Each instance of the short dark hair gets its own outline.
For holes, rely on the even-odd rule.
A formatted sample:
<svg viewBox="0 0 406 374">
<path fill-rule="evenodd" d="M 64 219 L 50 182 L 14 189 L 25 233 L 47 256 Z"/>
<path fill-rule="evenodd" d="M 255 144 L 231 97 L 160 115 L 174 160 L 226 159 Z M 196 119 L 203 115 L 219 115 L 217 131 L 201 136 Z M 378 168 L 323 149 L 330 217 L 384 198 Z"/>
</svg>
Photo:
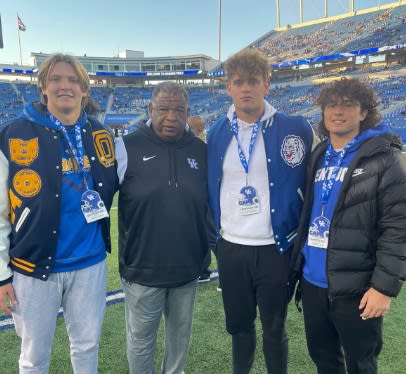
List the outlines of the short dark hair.
<svg viewBox="0 0 406 374">
<path fill-rule="evenodd" d="M 322 117 L 318 125 L 318 133 L 324 136 L 328 136 L 329 134 L 324 122 L 324 111 L 327 105 L 334 101 L 346 98 L 360 103 L 361 111 L 367 110 L 367 115 L 364 120 L 360 122 L 360 132 L 364 131 L 370 128 L 376 127 L 380 122 L 382 117 L 378 111 L 379 100 L 376 94 L 370 85 L 355 78 L 342 77 L 342 78 L 327 84 L 321 89 L 318 96 L 315 101 L 315 104 L 320 106 L 322 113 Z"/>
<path fill-rule="evenodd" d="M 175 96 L 183 96 L 185 100 L 187 105 L 188 105 L 189 96 L 184 86 L 174 82 L 169 81 L 167 82 L 163 82 L 156 85 L 152 93 L 151 100 L 151 102 L 154 102 L 156 98 L 159 94 L 161 92 L 169 93 Z"/>
<path fill-rule="evenodd" d="M 232 75 L 237 74 L 243 76 L 252 77 L 256 75 L 261 75 L 265 82 L 269 80 L 270 71 L 269 64 L 267 58 L 264 53 L 256 49 L 246 48 L 227 59 L 224 65 L 228 81 Z"/>
</svg>

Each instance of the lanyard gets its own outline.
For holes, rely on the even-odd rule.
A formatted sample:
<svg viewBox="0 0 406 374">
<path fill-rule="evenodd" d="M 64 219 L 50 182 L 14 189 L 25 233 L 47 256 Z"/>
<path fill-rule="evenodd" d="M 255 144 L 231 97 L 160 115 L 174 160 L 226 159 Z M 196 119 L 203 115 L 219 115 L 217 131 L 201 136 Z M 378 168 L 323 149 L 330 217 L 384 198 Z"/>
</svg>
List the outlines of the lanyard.
<svg viewBox="0 0 406 374">
<path fill-rule="evenodd" d="M 57 130 L 63 134 L 68 146 L 69 152 L 71 156 L 76 162 L 80 171 L 83 175 L 83 179 L 86 189 L 88 189 L 88 186 L 86 178 L 86 173 L 88 170 L 84 164 L 84 159 L 85 153 L 81 135 L 80 127 L 77 122 L 74 127 L 75 133 L 76 147 L 74 147 L 66 129 L 60 121 L 54 116 L 50 112 L 49 117 L 50 119 L 55 126 Z"/>
<path fill-rule="evenodd" d="M 241 146 L 238 136 L 238 127 L 237 116 L 235 112 L 233 114 L 233 119 L 231 123 L 231 128 L 232 132 L 236 139 L 238 146 L 238 150 L 240 161 L 244 169 L 246 174 L 248 175 L 249 169 L 249 160 L 251 156 L 256 140 L 258 131 L 259 131 L 260 119 L 257 120 L 254 125 L 251 136 L 248 153 L 248 159 L 246 158 Z"/>
<path fill-rule="evenodd" d="M 324 209 L 327 204 L 332 190 L 334 178 L 335 180 L 344 159 L 350 147 L 358 140 L 358 136 L 355 136 L 338 154 L 337 160 L 333 168 L 330 177 L 323 180 L 322 189 L 321 201 L 322 207 L 322 213 L 324 213 Z M 327 169 L 333 156 L 334 151 L 330 141 L 329 140 L 325 156 L 324 167 L 327 171 Z"/>
</svg>

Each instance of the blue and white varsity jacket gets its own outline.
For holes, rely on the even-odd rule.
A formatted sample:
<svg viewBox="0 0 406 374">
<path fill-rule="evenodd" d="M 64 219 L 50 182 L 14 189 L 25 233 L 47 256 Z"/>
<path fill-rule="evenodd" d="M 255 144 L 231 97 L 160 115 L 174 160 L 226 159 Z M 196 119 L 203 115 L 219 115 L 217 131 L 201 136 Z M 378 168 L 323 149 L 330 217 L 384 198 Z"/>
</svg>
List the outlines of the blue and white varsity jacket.
<svg viewBox="0 0 406 374">
<path fill-rule="evenodd" d="M 261 126 L 264 142 L 269 184 L 271 221 L 276 244 L 280 253 L 284 253 L 293 246 L 297 231 L 303 200 L 304 191 L 305 167 L 312 149 L 313 137 L 313 132 L 309 123 L 302 116 L 288 116 L 276 111 L 271 117 L 261 122 Z M 209 202 L 216 228 L 218 239 L 221 235 L 220 219 L 221 215 L 220 202 L 220 191 L 222 179 L 224 156 L 233 136 L 229 118 L 225 115 L 215 123 L 208 133 L 208 176 Z"/>
</svg>

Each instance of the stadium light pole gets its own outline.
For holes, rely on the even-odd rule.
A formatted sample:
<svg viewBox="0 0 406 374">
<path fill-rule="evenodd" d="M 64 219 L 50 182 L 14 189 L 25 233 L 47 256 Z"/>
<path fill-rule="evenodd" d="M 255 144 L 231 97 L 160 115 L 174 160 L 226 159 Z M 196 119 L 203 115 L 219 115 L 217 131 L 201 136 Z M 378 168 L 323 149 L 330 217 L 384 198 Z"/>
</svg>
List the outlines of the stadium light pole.
<svg viewBox="0 0 406 374">
<path fill-rule="evenodd" d="M 354 0 L 349 0 L 349 10 L 352 14 L 354 11 Z"/>
<path fill-rule="evenodd" d="M 299 0 L 299 4 L 300 16 L 300 23 L 303 23 L 303 0 Z"/>
<path fill-rule="evenodd" d="M 222 9 L 222 0 L 219 0 L 218 7 L 218 59 L 220 63 L 221 61 L 221 27 Z"/>
<path fill-rule="evenodd" d="M 327 18 L 328 16 L 328 0 L 324 0 L 324 11 L 325 9 L 324 13 L 324 17 Z"/>
<path fill-rule="evenodd" d="M 276 0 L 276 16 L 277 26 L 279 29 L 281 25 L 280 24 L 280 13 L 279 0 Z"/>
</svg>

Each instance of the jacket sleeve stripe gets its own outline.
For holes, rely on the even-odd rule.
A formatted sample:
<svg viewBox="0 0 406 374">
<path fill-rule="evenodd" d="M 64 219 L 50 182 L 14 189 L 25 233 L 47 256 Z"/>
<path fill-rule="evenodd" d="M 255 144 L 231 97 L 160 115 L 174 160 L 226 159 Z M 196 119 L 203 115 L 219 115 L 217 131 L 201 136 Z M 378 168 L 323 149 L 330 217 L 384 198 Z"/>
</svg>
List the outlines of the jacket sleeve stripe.
<svg viewBox="0 0 406 374">
<path fill-rule="evenodd" d="M 32 263 L 22 259 L 14 257 L 10 260 L 14 263 L 19 263 L 23 265 L 25 265 L 29 267 L 34 268 L 36 267 L 36 265 Z"/>
<path fill-rule="evenodd" d="M 19 263 L 16 261 L 14 260 L 16 259 L 11 259 L 11 263 L 15 266 L 26 271 L 31 273 L 34 272 L 34 269 L 23 265 Z"/>
</svg>

